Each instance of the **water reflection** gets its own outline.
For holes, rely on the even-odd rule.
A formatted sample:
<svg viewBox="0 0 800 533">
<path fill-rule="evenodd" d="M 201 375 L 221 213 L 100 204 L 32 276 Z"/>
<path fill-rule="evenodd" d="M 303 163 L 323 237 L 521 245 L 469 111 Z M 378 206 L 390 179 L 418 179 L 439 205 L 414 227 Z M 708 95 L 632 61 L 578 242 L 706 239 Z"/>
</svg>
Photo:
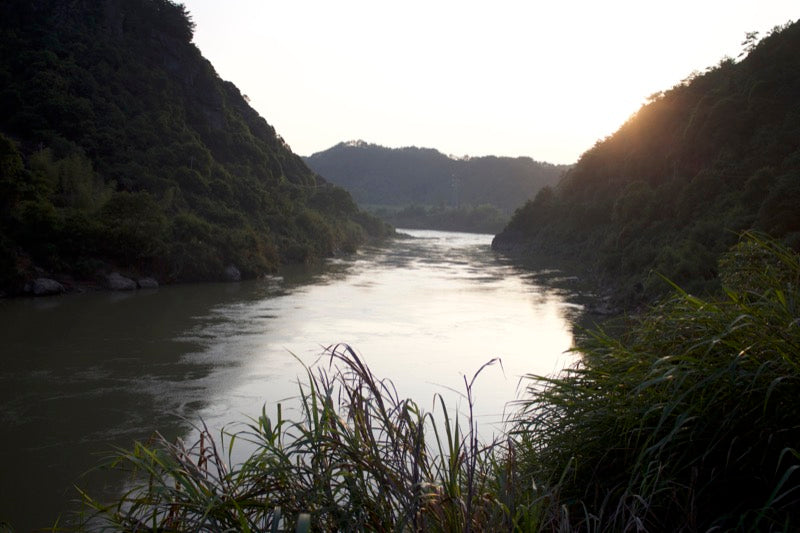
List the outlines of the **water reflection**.
<svg viewBox="0 0 800 533">
<path fill-rule="evenodd" d="M 391 378 L 400 392 L 430 410 L 434 392 L 458 401 L 451 389 L 463 390 L 463 381 L 494 356 L 503 359 L 503 368 L 489 367 L 476 383 L 477 413 L 485 428 L 497 428 L 507 402 L 515 397 L 520 376 L 527 373 L 550 374 L 564 365 L 572 337 L 569 321 L 581 308 L 568 300 L 569 290 L 548 288 L 541 278 L 514 266 L 490 252 L 490 235 L 413 231 L 413 237 L 316 266 L 287 268 L 280 277 L 234 284 L 211 284 L 173 287 L 127 294 L 96 293 L 40 300 L 21 300 L 0 302 L 0 328 L 5 352 L 0 380 L 0 422 L 8 433 L 0 442 L 1 456 L 17 458 L 0 465 L 0 519 L 12 517 L 20 531 L 52 523 L 57 509 L 63 509 L 75 477 L 98 461 L 92 451 L 127 445 L 158 430 L 170 438 L 185 434 L 200 416 L 213 428 L 255 417 L 266 402 L 271 413 L 275 403 L 297 394 L 297 379 L 304 373 L 299 361 L 312 365 L 324 346 L 344 342 L 356 348 L 377 376 Z M 98 476 L 87 481 L 93 487 L 116 480 Z M 54 510 L 43 516 L 42 508 Z"/>
<path fill-rule="evenodd" d="M 489 251 L 490 236 L 414 231 L 415 239 L 397 241 L 389 248 L 372 249 L 336 264 L 341 270 L 323 276 L 286 296 L 244 306 L 230 306 L 218 309 L 219 315 L 232 318 L 232 322 L 214 329 L 213 340 L 203 353 L 193 355 L 201 360 L 220 360 L 235 356 L 230 376 L 209 389 L 218 394 L 201 413 L 205 420 L 218 427 L 237 417 L 255 416 L 263 402 L 272 403 L 297 394 L 296 376 L 302 373 L 295 356 L 308 365 L 315 360 L 323 346 L 344 342 L 356 348 L 378 376 L 391 378 L 403 395 L 411 396 L 428 409 L 434 394 L 463 389 L 463 376 L 470 376 L 484 363 L 494 357 L 501 357 L 505 373 L 499 368 L 488 369 L 478 382 L 478 414 L 486 425 L 498 426 L 507 402 L 515 398 L 519 377 L 526 373 L 552 374 L 569 358 L 563 353 L 571 344 L 569 319 L 581 306 L 565 301 L 561 295 L 523 278 L 516 268 L 499 260 Z"/>
</svg>

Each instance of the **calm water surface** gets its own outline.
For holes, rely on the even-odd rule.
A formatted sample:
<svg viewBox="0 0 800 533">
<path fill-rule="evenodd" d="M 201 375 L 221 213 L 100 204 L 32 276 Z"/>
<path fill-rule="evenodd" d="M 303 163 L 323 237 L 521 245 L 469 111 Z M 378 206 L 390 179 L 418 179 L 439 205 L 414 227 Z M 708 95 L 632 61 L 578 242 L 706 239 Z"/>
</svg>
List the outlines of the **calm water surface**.
<svg viewBox="0 0 800 533">
<path fill-rule="evenodd" d="M 0 337 L 3 352 L 0 374 L 0 519 L 10 521 L 20 531 L 50 525 L 76 495 L 71 485 L 89 486 L 93 492 L 113 492 L 122 481 L 95 472 L 81 478 L 111 446 L 128 446 L 134 439 L 147 439 L 156 429 L 169 438 L 191 436 L 192 424 L 202 419 L 215 429 L 256 417 L 265 403 L 270 414 L 279 400 L 289 412 L 304 371 L 301 363 L 314 364 L 324 347 L 341 342 L 351 344 L 377 376 L 391 379 L 403 397 L 411 397 L 430 411 L 434 393 L 443 394 L 453 406 L 465 404 L 451 389 L 463 390 L 463 380 L 496 356 L 503 364 L 485 369 L 474 388 L 482 435 L 500 431 L 505 405 L 518 396 L 520 377 L 527 373 L 552 374 L 571 360 L 565 353 L 572 343 L 571 322 L 580 310 L 567 293 L 541 285 L 537 273 L 523 271 L 491 253 L 491 236 L 431 231 L 407 231 L 415 237 L 364 250 L 348 258 L 332 260 L 320 268 L 288 270 L 279 278 L 238 283 L 179 286 L 132 294 L 96 293 L 44 299 L 0 301 Z"/>
</svg>

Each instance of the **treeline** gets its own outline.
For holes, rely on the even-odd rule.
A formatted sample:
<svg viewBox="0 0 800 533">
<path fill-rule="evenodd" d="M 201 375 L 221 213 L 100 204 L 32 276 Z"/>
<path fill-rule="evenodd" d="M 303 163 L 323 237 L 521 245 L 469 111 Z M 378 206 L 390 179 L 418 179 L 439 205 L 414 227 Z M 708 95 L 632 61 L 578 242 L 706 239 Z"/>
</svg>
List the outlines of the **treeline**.
<svg viewBox="0 0 800 533">
<path fill-rule="evenodd" d="M 71 2 L 64 0 L 6 1 L 0 9 L 0 288 L 14 294 L 29 278 L 47 275 L 64 279 L 91 279 L 104 272 L 118 269 L 152 275 L 162 281 L 218 279 L 227 265 L 235 265 L 245 277 L 272 271 L 282 262 L 303 261 L 354 248 L 369 235 L 380 236 L 389 230 L 383 223 L 359 210 L 348 193 L 316 176 L 248 104 L 233 84 L 223 81 L 191 42 L 194 26 L 185 8 L 168 0 L 106 0 L 102 2 Z"/>
<path fill-rule="evenodd" d="M 445 155 L 435 149 L 411 147 L 395 149 L 359 141 L 340 144 L 305 158 L 310 167 L 330 181 L 347 189 L 359 204 L 374 210 L 383 207 L 392 211 L 413 206 L 440 206 L 444 208 L 477 208 L 488 205 L 508 216 L 526 199 L 533 198 L 542 187 L 554 184 L 568 167 L 535 161 L 527 157 L 470 157 L 456 158 Z"/>
<path fill-rule="evenodd" d="M 495 234 L 504 228 L 508 220 L 508 216 L 493 205 L 488 204 L 453 207 L 437 206 L 425 206 L 415 204 L 401 208 L 389 208 L 385 207 L 371 208 L 374 214 L 397 228 L 418 229 L 428 229 L 450 231 L 459 231 L 475 233 L 488 233 Z"/>
<path fill-rule="evenodd" d="M 747 40 L 744 60 L 725 59 L 702 74 L 693 75 L 671 89 L 655 95 L 613 135 L 596 143 L 554 188 L 546 188 L 517 212 L 493 244 L 496 249 L 528 253 L 550 253 L 571 257 L 589 267 L 598 276 L 617 283 L 622 295 L 635 299 L 659 291 L 660 279 L 647 273 L 657 272 L 694 291 L 718 287 L 718 258 L 736 239 L 739 231 L 752 228 L 764 231 L 798 249 L 800 242 L 800 84 L 800 23 L 777 28 L 761 41 Z"/>
</svg>

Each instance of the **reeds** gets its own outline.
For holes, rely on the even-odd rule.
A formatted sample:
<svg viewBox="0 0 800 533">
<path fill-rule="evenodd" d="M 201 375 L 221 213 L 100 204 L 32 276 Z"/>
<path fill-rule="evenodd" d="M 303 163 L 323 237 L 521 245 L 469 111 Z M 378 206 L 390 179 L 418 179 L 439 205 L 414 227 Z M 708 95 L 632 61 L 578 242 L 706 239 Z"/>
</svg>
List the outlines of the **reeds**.
<svg viewBox="0 0 800 533">
<path fill-rule="evenodd" d="M 783 530 L 800 527 L 800 454 L 800 268 L 797 255 L 775 243 L 750 233 L 723 261 L 724 298 L 711 302 L 694 297 L 676 288 L 673 296 L 650 310 L 619 339 L 595 330 L 577 348 L 583 355 L 582 362 L 557 379 L 531 376 L 531 394 L 522 404 L 513 432 L 521 443 L 528 476 L 544 486 L 552 499 L 548 521 L 568 530 L 607 531 Z"/>
<path fill-rule="evenodd" d="M 85 501 L 93 511 L 85 523 L 95 529 L 134 531 L 287 531 L 306 512 L 314 531 L 485 531 L 491 524 L 510 523 L 510 511 L 514 506 L 505 493 L 502 504 L 496 496 L 510 487 L 493 472 L 505 464 L 498 457 L 503 448 L 499 443 L 479 444 L 473 413 L 472 385 L 482 369 L 465 385 L 468 413 L 452 413 L 439 396 L 437 418 L 421 410 L 415 402 L 400 397 L 390 381 L 377 379 L 349 346 L 340 345 L 327 349 L 328 368 L 307 368 L 307 382 L 299 387 L 301 415 L 297 421 L 284 419 L 280 405 L 273 419 L 265 411 L 243 431 L 214 439 L 204 426 L 193 446 L 170 443 L 159 437 L 147 444 L 140 443 L 114 457 L 109 466 L 130 470 L 135 482 L 132 488 L 110 507 L 88 496 Z M 243 441 L 253 453 L 239 465 L 231 462 L 232 448 Z"/>
</svg>

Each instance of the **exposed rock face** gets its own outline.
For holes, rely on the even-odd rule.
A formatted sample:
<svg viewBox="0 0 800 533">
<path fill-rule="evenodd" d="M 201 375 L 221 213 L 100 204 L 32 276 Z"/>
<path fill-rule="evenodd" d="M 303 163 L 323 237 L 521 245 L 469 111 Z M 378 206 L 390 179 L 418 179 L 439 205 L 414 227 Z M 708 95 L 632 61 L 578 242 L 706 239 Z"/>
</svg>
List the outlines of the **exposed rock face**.
<svg viewBox="0 0 800 533">
<path fill-rule="evenodd" d="M 60 283 L 52 279 L 46 278 L 38 278 L 32 282 L 31 291 L 35 296 L 46 296 L 58 294 L 65 292 L 64 286 Z"/>
<path fill-rule="evenodd" d="M 137 286 L 136 282 L 129 278 L 123 276 L 116 272 L 114 272 L 106 276 L 106 286 L 111 290 L 116 290 L 120 291 L 129 290 L 135 290 Z"/>
<path fill-rule="evenodd" d="M 159 286 L 158 282 L 154 278 L 150 277 L 144 277 L 146 278 L 141 278 L 137 280 L 137 284 L 140 289 L 157 289 Z"/>
<path fill-rule="evenodd" d="M 225 281 L 236 282 L 241 281 L 241 273 L 237 267 L 233 265 L 228 265 L 225 269 L 223 273 L 223 277 Z"/>
</svg>

